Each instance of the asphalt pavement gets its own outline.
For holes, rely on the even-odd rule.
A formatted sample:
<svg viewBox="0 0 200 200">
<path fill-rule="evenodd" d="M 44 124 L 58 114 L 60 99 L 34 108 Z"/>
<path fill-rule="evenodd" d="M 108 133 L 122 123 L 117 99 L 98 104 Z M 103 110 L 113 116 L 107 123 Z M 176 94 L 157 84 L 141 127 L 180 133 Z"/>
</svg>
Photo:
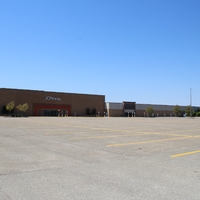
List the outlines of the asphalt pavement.
<svg viewBox="0 0 200 200">
<path fill-rule="evenodd" d="M 180 118 L 176 117 L 150 118 L 129 117 L 126 118 L 92 117 L 0 117 L 0 200 L 95 200 L 200 200 L 200 118 Z"/>
</svg>

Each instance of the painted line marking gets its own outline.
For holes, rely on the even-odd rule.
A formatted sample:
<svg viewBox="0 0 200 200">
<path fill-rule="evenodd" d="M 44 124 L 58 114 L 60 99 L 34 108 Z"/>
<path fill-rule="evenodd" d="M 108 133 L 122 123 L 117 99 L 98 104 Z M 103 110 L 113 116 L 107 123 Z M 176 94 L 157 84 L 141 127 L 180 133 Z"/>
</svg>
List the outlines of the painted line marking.
<svg viewBox="0 0 200 200">
<path fill-rule="evenodd" d="M 184 152 L 186 153 L 176 154 L 172 155 L 171 158 L 179 157 L 184 156 L 185 156 L 193 154 L 200 153 L 200 150 L 196 150 L 198 151 Z"/>
<path fill-rule="evenodd" d="M 192 136 L 184 135 L 171 134 L 155 133 L 150 133 L 146 132 L 148 133 L 140 133 L 132 134 L 116 135 L 108 135 L 104 136 L 106 135 L 96 136 L 80 137 L 74 138 L 70 138 L 70 140 L 79 140 L 94 139 L 99 139 L 108 138 L 123 137 L 127 137 L 136 136 L 140 135 L 138 136 L 151 135 L 160 135 L 164 136 L 168 135 L 171 136 L 186 137 L 190 137 Z"/>
<path fill-rule="evenodd" d="M 126 135 L 113 135 L 107 136 L 109 135 L 105 136 L 93 136 L 85 137 L 73 138 L 69 138 L 72 140 L 77 140 L 92 139 L 98 139 L 109 138 L 118 137 L 129 136 L 142 135 L 140 134 L 130 134 Z"/>
<path fill-rule="evenodd" d="M 73 132 L 46 132 L 42 134 L 47 135 L 68 135 L 81 134 L 88 134 L 88 132 L 77 132 L 79 133 Z"/>
<path fill-rule="evenodd" d="M 125 143 L 115 144 L 109 144 L 106 146 L 111 147 L 122 146 L 135 145 L 140 144 L 155 143 L 169 141 L 177 140 L 188 139 L 199 137 L 200 137 L 200 136 L 187 136 L 185 137 L 171 138 L 159 140 L 150 140 L 138 142 Z"/>
</svg>

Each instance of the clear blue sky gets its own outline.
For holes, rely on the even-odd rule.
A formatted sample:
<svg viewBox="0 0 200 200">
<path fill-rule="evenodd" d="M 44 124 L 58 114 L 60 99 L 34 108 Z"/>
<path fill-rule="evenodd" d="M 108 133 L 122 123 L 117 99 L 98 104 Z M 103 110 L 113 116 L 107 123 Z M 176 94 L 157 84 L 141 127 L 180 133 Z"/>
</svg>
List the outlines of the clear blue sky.
<svg viewBox="0 0 200 200">
<path fill-rule="evenodd" d="M 1 71 L 0 82 L 0 88 L 14 88 L 76 93 L 101 94 L 105 95 L 107 102 L 135 101 L 140 103 L 189 105 L 190 101 L 190 88 L 192 88 L 193 105 L 200 106 L 200 0 L 194 0 L 16 0 L 0 0 L 0 67 Z"/>
</svg>

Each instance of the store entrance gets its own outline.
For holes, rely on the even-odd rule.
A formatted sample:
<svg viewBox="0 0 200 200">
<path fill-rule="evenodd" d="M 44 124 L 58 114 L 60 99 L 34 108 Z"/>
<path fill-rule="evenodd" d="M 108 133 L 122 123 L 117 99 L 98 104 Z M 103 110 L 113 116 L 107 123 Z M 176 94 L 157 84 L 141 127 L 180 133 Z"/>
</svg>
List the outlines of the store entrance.
<svg viewBox="0 0 200 200">
<path fill-rule="evenodd" d="M 35 105 L 34 106 L 34 116 L 61 116 L 65 117 L 63 116 L 70 116 L 70 112 L 71 108 L 69 105 L 45 105 L 37 104 Z"/>
<path fill-rule="evenodd" d="M 134 117 L 135 115 L 135 111 L 130 111 L 132 112 L 124 112 L 124 116 L 127 117 Z"/>
<path fill-rule="evenodd" d="M 44 110 L 44 116 L 58 116 L 58 110 Z"/>
</svg>

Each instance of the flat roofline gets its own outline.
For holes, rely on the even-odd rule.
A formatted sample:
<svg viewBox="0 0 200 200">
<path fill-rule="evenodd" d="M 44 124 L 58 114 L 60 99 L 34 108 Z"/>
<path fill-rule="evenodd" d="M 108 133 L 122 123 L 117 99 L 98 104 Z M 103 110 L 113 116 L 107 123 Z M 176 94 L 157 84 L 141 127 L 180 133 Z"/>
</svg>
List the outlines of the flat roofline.
<svg viewBox="0 0 200 200">
<path fill-rule="evenodd" d="M 146 105 L 159 106 L 177 106 L 175 105 L 181 106 L 179 107 L 184 107 L 191 106 L 188 104 L 189 105 L 178 105 L 178 104 L 174 105 L 168 104 L 169 105 L 165 104 L 155 104 L 141 103 L 135 103 L 138 105 Z M 200 107 L 200 106 L 192 105 L 192 107 Z"/>
<path fill-rule="evenodd" d="M 41 92 L 56 93 L 64 94 L 68 94 L 81 95 L 90 95 L 97 96 L 101 96 L 105 97 L 105 95 L 96 94 L 92 94 L 80 93 L 75 93 L 63 92 L 49 91 L 43 90 L 39 90 L 25 89 L 11 88 L 0 88 L 1 91 L 1 89 L 4 90 L 13 90 L 22 91 L 26 91 Z"/>
<path fill-rule="evenodd" d="M 173 105 L 169 104 L 170 105 L 164 104 L 157 104 L 143 103 L 132 102 L 130 103 L 135 103 L 137 107 L 138 105 L 151 106 L 168 106 L 169 108 L 169 106 L 173 107 L 177 105 Z M 123 104 L 123 102 L 106 102 L 104 103 L 108 103 L 113 104 L 111 103 L 116 104 Z M 200 106 L 192 105 L 192 108 L 200 108 Z M 181 107 L 186 107 L 191 105 L 178 105 Z"/>
</svg>

